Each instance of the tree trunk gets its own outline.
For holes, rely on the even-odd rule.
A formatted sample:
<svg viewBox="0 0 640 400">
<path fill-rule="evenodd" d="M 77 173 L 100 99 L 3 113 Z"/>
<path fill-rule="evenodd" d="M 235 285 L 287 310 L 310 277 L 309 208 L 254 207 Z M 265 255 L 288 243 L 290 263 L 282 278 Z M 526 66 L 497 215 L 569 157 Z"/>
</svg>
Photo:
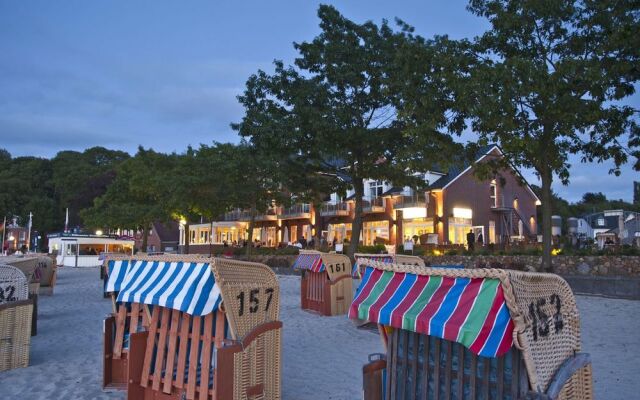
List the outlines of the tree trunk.
<svg viewBox="0 0 640 400">
<path fill-rule="evenodd" d="M 187 220 L 184 226 L 184 236 L 185 234 L 183 249 L 182 253 L 185 254 L 189 254 L 190 236 L 189 226 L 189 222 Z"/>
<path fill-rule="evenodd" d="M 248 242 L 246 252 L 247 257 L 251 258 L 252 249 L 253 245 L 253 232 L 255 223 L 256 209 L 255 203 L 251 206 L 250 216 L 248 238 Z"/>
<path fill-rule="evenodd" d="M 316 233 L 314 243 L 314 249 L 319 250 L 321 246 L 322 229 L 321 216 L 320 214 L 322 206 L 322 202 L 316 202 L 312 204 L 315 214 L 315 231 Z"/>
<path fill-rule="evenodd" d="M 209 244 L 209 257 L 212 257 L 213 235 L 214 231 L 213 226 L 214 222 L 215 221 L 211 220 L 210 225 Z"/>
<path fill-rule="evenodd" d="M 142 244 L 141 247 L 142 247 L 141 251 L 146 253 L 147 251 L 148 238 L 149 228 L 147 224 L 143 224 L 142 228 L 143 230 Z"/>
<path fill-rule="evenodd" d="M 362 178 L 356 178 L 352 180 L 355 193 L 355 213 L 352 228 L 352 233 L 350 245 L 347 254 L 353 263 L 354 261 L 354 254 L 356 253 L 359 243 L 360 234 L 362 230 L 363 201 L 364 191 L 364 184 Z"/>
<path fill-rule="evenodd" d="M 553 268 L 551 256 L 552 244 L 552 220 L 551 195 L 552 171 L 548 165 L 544 165 L 540 174 L 542 185 L 542 229 L 543 243 L 542 266 L 542 270 L 546 272 L 553 272 Z"/>
</svg>

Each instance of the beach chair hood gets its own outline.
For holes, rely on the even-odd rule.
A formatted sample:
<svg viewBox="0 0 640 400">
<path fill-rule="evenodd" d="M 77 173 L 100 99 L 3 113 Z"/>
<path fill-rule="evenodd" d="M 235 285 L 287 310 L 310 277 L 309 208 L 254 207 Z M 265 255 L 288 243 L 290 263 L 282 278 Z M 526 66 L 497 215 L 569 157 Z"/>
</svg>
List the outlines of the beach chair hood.
<svg viewBox="0 0 640 400">
<path fill-rule="evenodd" d="M 351 264 L 349 259 L 346 255 L 333 253 L 308 252 L 299 255 L 296 259 L 293 266 L 294 269 L 303 270 L 307 270 L 313 272 L 327 272 L 330 281 L 335 282 L 341 277 L 350 275 L 351 271 Z"/>
<path fill-rule="evenodd" d="M 367 261 L 363 278 L 349 312 L 349 317 L 368 320 L 382 325 L 388 329 L 403 329 L 458 342 L 480 356 L 496 357 L 506 353 L 514 345 L 522 351 L 531 387 L 544 392 L 561 364 L 580 350 L 579 317 L 574 297 L 566 281 L 556 275 L 492 269 L 438 269 Z"/>
</svg>

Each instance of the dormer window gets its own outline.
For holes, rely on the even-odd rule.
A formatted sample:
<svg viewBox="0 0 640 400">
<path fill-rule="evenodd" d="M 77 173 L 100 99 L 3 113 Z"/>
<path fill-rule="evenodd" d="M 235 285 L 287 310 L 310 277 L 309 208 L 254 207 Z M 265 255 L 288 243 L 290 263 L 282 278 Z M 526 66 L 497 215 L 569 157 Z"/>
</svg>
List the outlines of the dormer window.
<svg viewBox="0 0 640 400">
<path fill-rule="evenodd" d="M 375 180 L 377 181 L 371 181 L 369 184 L 369 190 L 370 198 L 376 198 L 382 196 L 384 189 L 383 181 L 379 180 Z"/>
<path fill-rule="evenodd" d="M 597 223 L 598 226 L 605 226 L 605 219 L 603 218 L 598 218 Z"/>
<path fill-rule="evenodd" d="M 490 186 L 490 199 L 492 207 L 497 207 L 497 185 L 495 179 L 491 181 Z"/>
</svg>

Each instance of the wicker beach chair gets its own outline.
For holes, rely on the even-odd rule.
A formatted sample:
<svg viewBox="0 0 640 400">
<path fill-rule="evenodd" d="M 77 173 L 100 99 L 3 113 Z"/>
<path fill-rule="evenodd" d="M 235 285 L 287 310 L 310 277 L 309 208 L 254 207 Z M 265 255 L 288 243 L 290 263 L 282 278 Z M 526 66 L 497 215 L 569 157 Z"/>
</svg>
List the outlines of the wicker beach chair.
<svg viewBox="0 0 640 400">
<path fill-rule="evenodd" d="M 103 390 L 125 390 L 128 383 L 130 336 L 134 333 L 148 330 L 151 314 L 150 306 L 143 304 L 127 302 L 117 303 L 116 299 L 120 290 L 127 285 L 126 278 L 133 267 L 147 267 L 151 270 L 157 270 L 169 263 L 176 263 L 177 268 L 190 268 L 193 262 L 207 262 L 208 258 L 198 255 L 129 256 L 118 254 L 106 256 L 102 268 L 105 272 L 104 291 L 104 296 L 110 298 L 112 303 L 112 312 L 104 321 L 103 336 Z"/>
<path fill-rule="evenodd" d="M 364 398 L 393 400 L 423 398 L 452 399 L 592 399 L 591 365 L 588 353 L 580 353 L 580 322 L 574 297 L 566 282 L 556 275 L 492 269 L 420 268 L 371 262 L 367 265 L 359 293 L 352 304 L 349 316 L 377 322 L 387 353 L 370 357 L 370 362 L 364 368 Z"/>
<path fill-rule="evenodd" d="M 424 267 L 425 263 L 423 259 L 417 256 L 398 254 L 370 254 L 356 253 L 354 256 L 356 260 L 352 272 L 352 277 L 355 279 L 360 279 L 363 275 L 365 266 L 368 261 L 373 261 L 405 265 L 411 265 Z"/>
<path fill-rule="evenodd" d="M 16 368 L 27 367 L 29 363 L 30 342 L 33 307 L 33 299 L 29 299 L 27 278 L 18 268 L 8 265 L 0 265 L 0 371 Z"/>
<path fill-rule="evenodd" d="M 322 315 L 329 316 L 346 314 L 349 308 L 352 292 L 351 264 L 349 258 L 343 254 L 314 252 L 299 255 L 294 264 L 294 269 L 299 269 L 303 271 L 303 276 L 301 282 L 301 305 L 302 309 L 314 311 Z"/>
<path fill-rule="evenodd" d="M 137 283 L 123 289 L 118 296 L 118 302 L 138 301 L 153 307 L 149 331 L 131 334 L 128 399 L 197 399 L 202 400 L 279 399 L 281 395 L 281 336 L 282 324 L 279 320 L 279 289 L 276 275 L 265 265 L 226 259 L 213 259 L 208 263 L 196 263 L 180 284 L 168 287 L 151 282 L 152 276 L 141 272 Z"/>
</svg>

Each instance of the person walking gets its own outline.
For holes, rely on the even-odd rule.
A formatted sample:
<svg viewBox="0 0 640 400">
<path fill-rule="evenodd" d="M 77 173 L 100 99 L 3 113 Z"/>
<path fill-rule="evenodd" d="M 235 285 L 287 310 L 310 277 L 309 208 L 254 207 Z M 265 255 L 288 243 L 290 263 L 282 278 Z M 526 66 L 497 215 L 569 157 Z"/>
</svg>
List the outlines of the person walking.
<svg viewBox="0 0 640 400">
<path fill-rule="evenodd" d="M 474 235 L 472 228 L 467 235 L 467 240 L 468 250 L 470 251 L 474 251 L 475 237 L 475 233 Z"/>
</svg>

